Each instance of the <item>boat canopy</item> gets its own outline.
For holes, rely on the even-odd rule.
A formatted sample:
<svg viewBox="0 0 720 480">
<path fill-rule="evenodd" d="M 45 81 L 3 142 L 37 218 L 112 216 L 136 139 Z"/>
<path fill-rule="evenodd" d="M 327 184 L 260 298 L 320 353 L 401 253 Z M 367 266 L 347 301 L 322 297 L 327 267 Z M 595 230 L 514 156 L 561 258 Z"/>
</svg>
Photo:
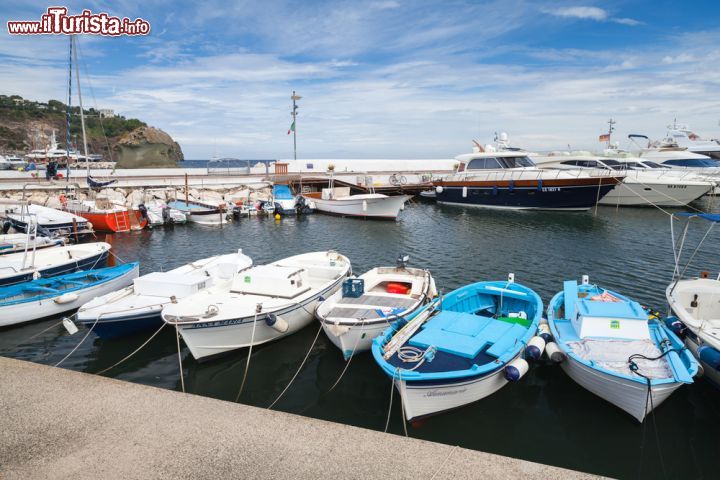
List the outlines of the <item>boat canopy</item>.
<svg viewBox="0 0 720 480">
<path fill-rule="evenodd" d="M 273 185 L 273 195 L 274 199 L 279 200 L 293 200 L 294 197 L 288 185 Z"/>
</svg>

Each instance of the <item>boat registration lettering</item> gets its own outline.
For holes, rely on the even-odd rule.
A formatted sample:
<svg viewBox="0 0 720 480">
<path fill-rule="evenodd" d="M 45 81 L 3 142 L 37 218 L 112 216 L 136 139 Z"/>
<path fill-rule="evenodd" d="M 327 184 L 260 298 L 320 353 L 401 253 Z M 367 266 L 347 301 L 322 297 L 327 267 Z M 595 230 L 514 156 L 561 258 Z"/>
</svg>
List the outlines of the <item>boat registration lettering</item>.
<svg viewBox="0 0 720 480">
<path fill-rule="evenodd" d="M 251 276 L 244 276 L 244 283 L 251 283 Z"/>
<path fill-rule="evenodd" d="M 444 391 L 446 390 L 438 391 L 431 391 L 427 393 L 426 392 L 426 397 L 433 397 L 446 396 L 460 394 L 465 392 L 467 391 L 466 387 L 461 389 L 452 390 Z"/>
<path fill-rule="evenodd" d="M 610 324 L 610 328 L 613 329 L 620 329 L 620 324 L 619 320 L 611 320 Z"/>
<path fill-rule="evenodd" d="M 561 187 L 542 187 L 542 192 L 557 192 L 561 191 Z"/>
</svg>

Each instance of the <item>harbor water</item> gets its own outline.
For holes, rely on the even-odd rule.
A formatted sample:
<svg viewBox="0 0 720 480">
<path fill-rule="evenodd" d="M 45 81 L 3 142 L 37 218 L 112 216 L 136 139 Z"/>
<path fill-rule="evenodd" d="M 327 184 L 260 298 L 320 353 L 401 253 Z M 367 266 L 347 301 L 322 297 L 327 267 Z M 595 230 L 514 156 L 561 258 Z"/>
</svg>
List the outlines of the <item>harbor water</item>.
<svg viewBox="0 0 720 480">
<path fill-rule="evenodd" d="M 319 214 L 277 221 L 270 217 L 245 218 L 222 227 L 204 227 L 191 224 L 112 236 L 113 249 L 120 260 L 141 262 L 141 273 L 170 269 L 197 259 L 241 249 L 258 264 L 305 252 L 335 249 L 351 258 L 355 274 L 379 265 L 393 265 L 399 253 L 410 254 L 411 266 L 431 269 L 439 289 L 446 292 L 477 280 L 502 280 L 512 271 L 517 281 L 534 289 L 546 303 L 562 286 L 562 281 L 588 274 L 592 282 L 633 297 L 645 305 L 666 312 L 664 293 L 674 268 L 669 215 L 657 209 L 617 209 L 604 206 L 588 213 L 516 212 L 480 210 L 415 203 L 408 205 L 396 223 L 330 217 Z M 410 436 L 618 478 L 716 478 L 720 445 L 720 392 L 703 380 L 679 389 L 641 425 L 624 412 L 581 388 L 566 376 L 558 366 L 543 361 L 534 365 L 527 376 L 483 400 L 406 427 Z M 354 357 L 334 389 L 330 390 L 347 367 L 342 355 L 313 323 L 299 333 L 253 349 L 244 391 L 238 396 L 247 360 L 247 348 L 206 363 L 197 363 L 181 343 L 184 385 L 187 392 L 267 408 L 287 386 L 318 335 L 302 370 L 274 409 L 384 431 L 391 394 L 391 382 L 374 363 L 369 352 Z M 74 349 L 87 331 L 83 329 L 71 337 L 54 318 L 0 332 L 0 355 L 54 366 Z M 173 390 L 181 389 L 175 333 L 167 328 L 130 359 L 103 375 Z M 146 341 L 152 332 L 104 342 L 92 334 L 61 364 L 64 368 L 95 374 L 119 361 Z M 707 269 L 714 276 L 720 269 L 717 253 L 720 233 L 712 232 L 688 269 L 688 275 Z M 404 436 L 399 397 L 395 391 L 388 432 Z M 688 242 L 692 250 L 708 225 L 695 219 Z M 700 209 L 717 211 L 710 198 L 694 205 Z M 67 406 L 77 415 L 82 415 L 82 405 Z M 278 444 L 294 432 L 278 432 Z"/>
</svg>

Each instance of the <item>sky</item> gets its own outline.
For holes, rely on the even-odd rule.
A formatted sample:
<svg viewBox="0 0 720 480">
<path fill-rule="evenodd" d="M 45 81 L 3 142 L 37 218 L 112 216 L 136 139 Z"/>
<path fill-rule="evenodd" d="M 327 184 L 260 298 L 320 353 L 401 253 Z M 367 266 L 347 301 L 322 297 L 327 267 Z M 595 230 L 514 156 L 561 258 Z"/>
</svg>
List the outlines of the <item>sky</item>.
<svg viewBox="0 0 720 480">
<path fill-rule="evenodd" d="M 609 117 L 617 122 L 614 137 L 626 146 L 628 132 L 661 138 L 675 118 L 706 137 L 720 138 L 720 1 L 454 1 L 393 0 L 347 1 L 248 1 L 116 0 L 62 3 L 74 14 L 84 9 L 150 21 L 152 30 L 148 37 L 105 37 L 85 35 L 79 39 L 82 89 L 85 107 L 110 108 L 125 116 L 138 118 L 169 133 L 181 146 L 188 160 L 217 156 L 251 159 L 293 158 L 293 142 L 289 134 L 292 90 L 302 96 L 297 124 L 298 158 L 448 158 L 470 151 L 473 139 L 490 144 L 495 132 L 508 132 L 511 144 L 531 150 L 599 149 L 598 135 L 606 131 Z M 44 101 L 52 99 L 66 100 L 68 38 L 60 36 L 10 36 L 5 28 L 0 37 L 0 93 Z M 9 20 L 37 20 L 51 3 L 0 1 L 2 24 Z"/>
</svg>

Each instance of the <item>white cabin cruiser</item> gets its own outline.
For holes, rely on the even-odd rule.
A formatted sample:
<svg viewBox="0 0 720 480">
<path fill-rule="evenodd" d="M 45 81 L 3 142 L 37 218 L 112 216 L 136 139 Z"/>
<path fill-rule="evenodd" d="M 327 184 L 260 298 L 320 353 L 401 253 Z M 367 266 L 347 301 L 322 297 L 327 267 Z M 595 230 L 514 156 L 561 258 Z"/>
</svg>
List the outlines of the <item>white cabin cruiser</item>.
<svg viewBox="0 0 720 480">
<path fill-rule="evenodd" d="M 531 210 L 556 210 L 579 211 L 587 210 L 596 204 L 598 198 L 603 198 L 616 184 L 620 183 L 625 176 L 623 172 L 610 172 L 597 170 L 592 172 L 548 170 L 538 168 L 528 152 L 507 145 L 507 135 L 502 133 L 494 146 L 490 145 L 482 146 L 477 143 L 474 153 L 457 156 L 458 165 L 454 174 L 433 183 L 435 187 L 437 202 L 443 204 L 501 209 Z"/>
<path fill-rule="evenodd" d="M 673 122 L 673 124 L 668 126 L 668 131 L 666 137 L 673 140 L 678 146 L 686 148 L 690 152 L 707 156 L 720 161 L 720 142 L 716 139 L 706 139 L 702 138 L 691 130 L 688 125 Z"/>
<path fill-rule="evenodd" d="M 295 332 L 311 323 L 318 303 L 339 289 L 343 281 L 352 272 L 349 259 L 334 251 L 320 251 L 293 256 L 265 265 L 253 267 L 236 274 L 231 281 L 220 283 L 167 306 L 161 311 L 164 322 L 179 328 L 179 332 L 195 359 L 198 360 L 242 348 L 272 341 Z"/>
<path fill-rule="evenodd" d="M 83 217 L 67 212 L 48 207 L 21 202 L 13 203 L 3 201 L 0 205 L 0 215 L 16 230 L 20 232 L 26 232 L 29 226 L 33 229 L 36 225 L 39 233 L 53 237 L 74 235 L 82 236 L 93 233 L 93 225 Z"/>
<path fill-rule="evenodd" d="M 714 186 L 712 182 L 692 176 L 688 176 L 671 172 L 665 169 L 653 169 L 631 157 L 617 159 L 589 154 L 583 154 L 563 153 L 534 158 L 542 169 L 615 171 L 625 173 L 625 179 L 599 201 L 599 205 L 620 206 L 649 206 L 674 207 L 684 206 L 711 191 Z"/>
</svg>

